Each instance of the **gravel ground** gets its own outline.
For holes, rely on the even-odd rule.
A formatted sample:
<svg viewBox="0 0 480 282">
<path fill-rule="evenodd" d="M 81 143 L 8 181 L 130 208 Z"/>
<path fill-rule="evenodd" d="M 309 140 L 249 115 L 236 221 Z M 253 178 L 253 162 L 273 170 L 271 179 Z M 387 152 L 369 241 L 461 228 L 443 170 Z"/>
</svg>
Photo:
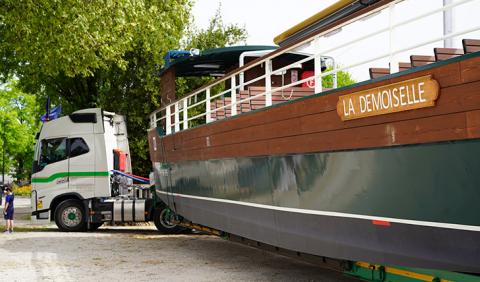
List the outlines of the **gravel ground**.
<svg viewBox="0 0 480 282">
<path fill-rule="evenodd" d="M 104 227 L 93 233 L 68 233 L 58 232 L 51 225 L 43 232 L 21 232 L 0 235 L 0 250 L 3 266 L 0 270 L 1 281 L 122 281 L 126 280 L 143 281 L 167 280 L 172 281 L 342 281 L 358 281 L 337 273 L 320 268 L 316 266 L 211 236 L 194 234 L 188 235 L 159 235 L 151 226 L 135 227 Z M 28 201 L 16 200 L 17 219 L 22 217 L 22 208 L 28 212 Z M 36 225 L 25 220 L 17 220 L 17 225 Z"/>
</svg>

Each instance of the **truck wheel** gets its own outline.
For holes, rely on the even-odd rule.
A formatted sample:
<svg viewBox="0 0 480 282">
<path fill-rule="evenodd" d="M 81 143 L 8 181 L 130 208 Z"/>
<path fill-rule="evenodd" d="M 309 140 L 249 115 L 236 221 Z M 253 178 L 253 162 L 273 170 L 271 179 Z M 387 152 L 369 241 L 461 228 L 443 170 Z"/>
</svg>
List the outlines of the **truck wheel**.
<svg viewBox="0 0 480 282">
<path fill-rule="evenodd" d="M 186 229 L 185 227 L 179 226 L 173 223 L 171 223 L 169 217 L 171 217 L 168 212 L 172 212 L 167 208 L 169 207 L 162 207 L 164 208 L 157 209 L 154 211 L 154 215 L 153 220 L 156 227 L 159 232 L 166 234 L 178 234 L 185 231 Z"/>
<path fill-rule="evenodd" d="M 86 224 L 84 214 L 84 208 L 80 201 L 70 199 L 62 202 L 58 205 L 55 211 L 55 220 L 56 224 L 61 231 L 72 232 L 86 231 Z"/>
</svg>

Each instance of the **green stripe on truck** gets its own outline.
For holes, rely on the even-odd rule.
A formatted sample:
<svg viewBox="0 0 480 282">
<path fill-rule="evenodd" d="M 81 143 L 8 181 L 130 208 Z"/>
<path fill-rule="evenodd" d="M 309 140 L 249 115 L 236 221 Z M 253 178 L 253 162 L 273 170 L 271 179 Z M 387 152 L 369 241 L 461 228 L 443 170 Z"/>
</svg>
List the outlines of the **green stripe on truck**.
<svg viewBox="0 0 480 282">
<path fill-rule="evenodd" d="M 56 173 L 48 177 L 36 177 L 32 178 L 32 183 L 45 183 L 53 181 L 58 178 L 65 177 L 92 177 L 105 176 L 109 176 L 109 172 L 107 171 L 94 172 L 96 171 L 92 172 L 62 172 Z"/>
</svg>

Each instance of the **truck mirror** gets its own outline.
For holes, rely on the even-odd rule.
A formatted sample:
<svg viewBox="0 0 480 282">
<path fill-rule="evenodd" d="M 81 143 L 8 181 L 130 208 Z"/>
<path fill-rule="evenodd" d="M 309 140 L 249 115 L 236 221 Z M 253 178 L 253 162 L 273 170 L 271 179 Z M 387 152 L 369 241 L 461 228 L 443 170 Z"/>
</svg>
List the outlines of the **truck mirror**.
<svg viewBox="0 0 480 282">
<path fill-rule="evenodd" d="M 32 165 L 32 173 L 35 173 L 40 171 L 45 167 L 47 163 L 39 161 L 34 161 Z"/>
<path fill-rule="evenodd" d="M 37 161 L 33 161 L 32 168 L 32 173 L 35 173 L 39 171 L 38 167 L 38 163 Z"/>
</svg>

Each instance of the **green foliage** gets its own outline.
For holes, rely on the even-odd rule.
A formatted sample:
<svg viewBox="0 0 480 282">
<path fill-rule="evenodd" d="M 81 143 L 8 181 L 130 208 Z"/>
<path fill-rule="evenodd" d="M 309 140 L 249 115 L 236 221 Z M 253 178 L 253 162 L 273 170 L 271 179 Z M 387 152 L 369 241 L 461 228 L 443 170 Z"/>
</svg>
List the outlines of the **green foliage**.
<svg viewBox="0 0 480 282">
<path fill-rule="evenodd" d="M 54 104 L 61 104 L 65 114 L 84 108 L 99 107 L 125 115 L 127 119 L 133 166 L 137 173 L 145 175 L 151 170 L 151 164 L 149 160 L 146 133 L 148 126 L 148 115 L 159 106 L 160 100 L 158 70 L 163 61 L 162 57 L 168 49 L 177 48 L 188 24 L 191 5 L 190 0 L 131 0 L 117 1 L 113 0 L 91 1 L 68 0 L 62 1 L 42 0 L 30 1 L 3 0 L 0 4 L 0 78 L 15 74 L 19 79 L 19 85 L 25 92 L 34 93 L 43 98 L 50 96 Z"/>
<path fill-rule="evenodd" d="M 189 50 L 193 48 L 203 50 L 224 47 L 246 42 L 247 36 L 247 31 L 243 28 L 235 24 L 224 24 L 221 14 L 221 6 L 219 6 L 215 14 L 210 20 L 208 27 L 205 29 L 197 29 L 194 25 L 190 25 L 186 32 L 181 44 L 182 49 Z M 182 97 L 199 88 L 209 82 L 213 81 L 214 77 L 178 77 L 176 80 L 176 89 L 177 97 Z M 189 116 L 191 117 L 199 114 L 205 112 L 205 104 L 202 104 L 189 110 Z M 225 86 L 221 83 L 211 89 L 212 96 L 225 90 Z M 195 120 L 191 120 L 189 126 L 190 127 L 205 123 L 205 116 Z M 203 93 L 197 96 L 198 101 L 205 99 L 205 94 Z"/>
<path fill-rule="evenodd" d="M 194 48 L 202 50 L 225 47 L 243 42 L 247 39 L 247 33 L 245 29 L 234 24 L 225 25 L 222 19 L 220 5 L 215 14 L 210 21 L 208 27 L 205 29 L 198 29 L 192 25 L 187 29 L 186 34 L 182 42 L 182 48 L 186 50 Z M 179 77 L 176 82 L 177 97 L 182 97 L 192 91 L 213 80 L 215 78 L 209 77 Z"/>
<path fill-rule="evenodd" d="M 351 74 L 345 71 L 341 71 L 337 72 L 337 86 L 338 88 L 350 85 L 356 83 L 356 81 L 352 78 Z M 333 75 L 329 75 L 322 78 L 322 86 L 328 88 L 333 88 Z M 325 71 L 325 72 L 330 71 L 334 68 L 328 67 Z"/>
<path fill-rule="evenodd" d="M 221 16 L 221 6 L 219 6 L 215 14 L 211 19 L 207 28 L 205 29 L 197 29 L 194 25 L 190 25 L 182 42 L 182 47 L 187 50 L 191 48 L 195 48 L 200 50 L 204 50 L 213 48 L 217 48 L 234 45 L 247 40 L 247 33 L 245 29 L 235 24 L 231 24 L 225 25 Z"/>
<path fill-rule="evenodd" d="M 132 0 L 118 1 L 113 0 L 91 1 L 65 0 L 61 1 L 43 0 L 28 1 L 4 0 L 0 3 L 2 50 L 15 51 L 8 59 L 21 64 L 15 71 L 21 75 L 39 73 L 54 77 L 61 74 L 71 77 L 79 75 L 86 76 L 91 76 L 99 69 L 110 69 L 113 64 L 121 69 L 125 69 L 130 61 L 123 55 L 137 49 L 141 49 L 146 53 L 153 55 L 154 61 L 159 62 L 162 55 L 159 51 L 165 50 L 177 43 L 181 37 L 181 32 L 187 22 L 190 9 L 190 4 L 188 0 L 152 0 L 136 1 Z"/>
<path fill-rule="evenodd" d="M 15 81 L 10 82 L 2 85 L 0 89 L 0 144 L 5 153 L 5 172 L 8 173 L 11 168 L 16 168 L 14 177 L 20 180 L 29 178 L 31 167 L 33 160 L 33 151 L 34 137 L 40 126 L 38 103 L 35 95 L 25 93 L 19 90 Z"/>
</svg>

